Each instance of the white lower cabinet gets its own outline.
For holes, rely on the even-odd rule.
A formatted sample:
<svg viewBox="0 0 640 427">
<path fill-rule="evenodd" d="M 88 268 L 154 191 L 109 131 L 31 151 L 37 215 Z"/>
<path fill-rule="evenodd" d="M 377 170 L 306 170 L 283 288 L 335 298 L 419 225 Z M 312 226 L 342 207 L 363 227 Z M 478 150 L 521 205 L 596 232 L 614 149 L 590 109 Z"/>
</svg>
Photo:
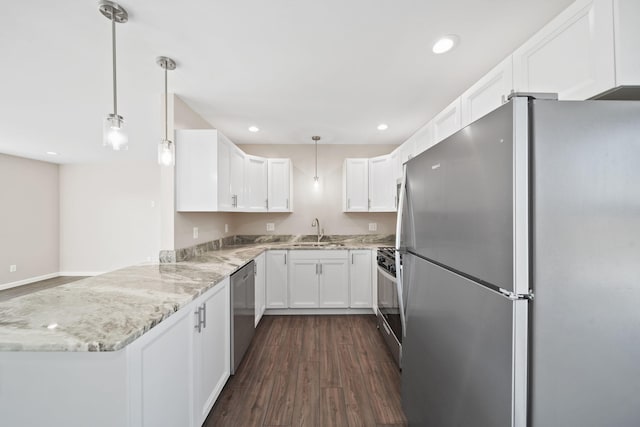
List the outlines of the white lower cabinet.
<svg viewBox="0 0 640 427">
<path fill-rule="evenodd" d="M 196 309 L 200 309 L 200 328 L 194 328 L 194 365 L 193 374 L 195 391 L 194 396 L 194 426 L 201 426 L 222 390 L 230 374 L 230 280 L 228 276 L 222 282 L 207 292 L 196 301 L 195 314 Z"/>
<path fill-rule="evenodd" d="M 225 279 L 185 308 L 176 313 L 128 347 L 131 394 L 131 425 L 149 427 L 201 426 L 226 382 L 230 372 L 230 318 L 229 277 Z"/>
<path fill-rule="evenodd" d="M 193 408 L 194 376 L 192 372 L 193 360 L 194 325 L 192 311 L 186 307 L 128 346 L 129 366 L 131 374 L 131 426 L 152 427 L 193 426 Z"/>
<path fill-rule="evenodd" d="M 290 252 L 289 281 L 289 308 L 347 308 L 349 304 L 349 285 L 348 252 L 341 250 L 299 250 Z"/>
<path fill-rule="evenodd" d="M 275 309 L 287 308 L 288 304 L 287 289 L 288 289 L 287 254 L 287 250 L 271 250 L 266 252 L 266 287 L 266 291 L 265 295 L 266 299 L 266 308 Z"/>
<path fill-rule="evenodd" d="M 257 327 L 264 313 L 266 306 L 266 273 L 265 269 L 266 265 L 266 256 L 264 252 L 255 258 L 255 325 Z"/>
<path fill-rule="evenodd" d="M 349 286 L 350 290 L 349 305 L 350 308 L 368 308 L 372 307 L 372 250 L 349 250 Z"/>
</svg>

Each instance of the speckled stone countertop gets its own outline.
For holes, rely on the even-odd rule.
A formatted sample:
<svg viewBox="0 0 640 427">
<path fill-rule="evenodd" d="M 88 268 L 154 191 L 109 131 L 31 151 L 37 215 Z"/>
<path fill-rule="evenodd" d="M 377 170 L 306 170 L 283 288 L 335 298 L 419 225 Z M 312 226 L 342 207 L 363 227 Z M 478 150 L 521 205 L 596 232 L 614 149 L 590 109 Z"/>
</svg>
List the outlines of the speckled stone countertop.
<svg viewBox="0 0 640 427">
<path fill-rule="evenodd" d="M 0 351 L 118 351 L 182 308 L 252 259 L 268 249 L 368 249 L 391 244 L 392 236 L 383 236 L 379 239 L 364 239 L 353 236 L 342 239 L 333 239 L 325 246 L 312 246 L 308 240 L 297 238 L 286 240 L 260 237 L 250 240 L 245 237 L 234 240 L 242 244 L 199 254 L 181 262 L 137 265 L 0 302 Z"/>
</svg>

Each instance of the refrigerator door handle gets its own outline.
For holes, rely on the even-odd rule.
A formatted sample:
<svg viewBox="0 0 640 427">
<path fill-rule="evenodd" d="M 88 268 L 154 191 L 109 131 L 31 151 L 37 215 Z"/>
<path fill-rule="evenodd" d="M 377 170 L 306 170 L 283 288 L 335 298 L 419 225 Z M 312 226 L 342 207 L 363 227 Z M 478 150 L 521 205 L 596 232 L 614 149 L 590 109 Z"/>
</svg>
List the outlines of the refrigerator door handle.
<svg viewBox="0 0 640 427">
<path fill-rule="evenodd" d="M 396 284 L 398 295 L 398 300 L 402 330 L 402 336 L 406 337 L 406 309 L 405 302 L 403 299 L 403 274 L 400 251 L 402 243 L 402 222 L 405 196 L 406 174 L 407 165 L 403 163 L 403 171 L 400 186 L 400 191 L 398 197 L 397 222 L 396 227 L 396 249 L 395 254 L 396 276 Z"/>
</svg>

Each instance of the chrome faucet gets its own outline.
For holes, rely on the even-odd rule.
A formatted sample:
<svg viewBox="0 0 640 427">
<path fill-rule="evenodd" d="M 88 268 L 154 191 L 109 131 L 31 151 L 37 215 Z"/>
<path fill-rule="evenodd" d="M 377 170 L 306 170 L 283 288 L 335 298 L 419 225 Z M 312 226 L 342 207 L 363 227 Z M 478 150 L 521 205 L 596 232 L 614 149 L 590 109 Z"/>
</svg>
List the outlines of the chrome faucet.
<svg viewBox="0 0 640 427">
<path fill-rule="evenodd" d="M 317 227 L 317 243 L 319 243 L 323 236 L 323 230 L 321 231 L 320 227 L 320 223 L 318 219 L 319 218 L 314 218 L 313 222 L 312 223 L 312 227 Z"/>
</svg>

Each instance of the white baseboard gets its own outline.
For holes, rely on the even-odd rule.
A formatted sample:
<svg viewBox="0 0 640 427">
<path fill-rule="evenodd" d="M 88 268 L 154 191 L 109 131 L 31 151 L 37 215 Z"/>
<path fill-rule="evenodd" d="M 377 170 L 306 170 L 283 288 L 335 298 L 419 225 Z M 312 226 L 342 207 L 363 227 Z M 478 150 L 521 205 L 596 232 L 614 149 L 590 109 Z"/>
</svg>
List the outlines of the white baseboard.
<svg viewBox="0 0 640 427">
<path fill-rule="evenodd" d="M 40 276 L 24 279 L 17 281 L 4 284 L 0 284 L 0 290 L 4 290 L 35 282 L 48 279 L 54 278 L 59 276 L 61 274 L 57 273 L 52 273 Z"/>
<path fill-rule="evenodd" d="M 100 275 L 106 273 L 106 271 L 96 272 L 92 272 L 82 271 L 80 272 L 67 271 L 63 272 L 59 272 L 58 275 L 61 276 L 95 276 Z"/>
<path fill-rule="evenodd" d="M 292 308 L 290 309 L 266 309 L 264 315 L 344 315 L 367 314 L 375 314 L 372 308 L 330 308 L 322 309 L 324 308 L 301 309 Z"/>
<path fill-rule="evenodd" d="M 62 276 L 93 276 L 100 275 L 106 272 L 57 272 L 39 276 L 33 277 L 17 281 L 4 284 L 0 284 L 0 290 L 4 290 L 40 281 L 57 277 Z"/>
</svg>

